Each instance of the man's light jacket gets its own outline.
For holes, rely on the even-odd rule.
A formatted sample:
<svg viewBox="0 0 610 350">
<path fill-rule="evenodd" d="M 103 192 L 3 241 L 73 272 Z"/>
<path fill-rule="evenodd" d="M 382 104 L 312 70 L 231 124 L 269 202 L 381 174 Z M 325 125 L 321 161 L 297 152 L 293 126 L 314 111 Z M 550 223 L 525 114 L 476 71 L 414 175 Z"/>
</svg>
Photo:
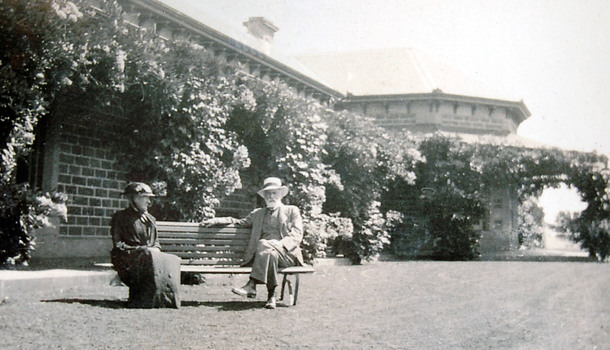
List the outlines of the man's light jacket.
<svg viewBox="0 0 610 350">
<path fill-rule="evenodd" d="M 280 242 L 286 250 L 298 260 L 301 265 L 303 265 L 303 258 L 300 246 L 303 236 L 303 227 L 302 220 L 299 209 L 295 206 L 281 204 L 278 209 L 278 214 L 280 222 L 280 230 L 281 238 Z M 243 219 L 238 219 L 230 217 L 215 218 L 208 221 L 213 224 L 231 224 L 241 227 L 252 228 L 249 243 L 244 255 L 242 265 L 248 265 L 254 257 L 262 232 L 263 219 L 265 215 L 266 208 L 256 208 Z"/>
</svg>

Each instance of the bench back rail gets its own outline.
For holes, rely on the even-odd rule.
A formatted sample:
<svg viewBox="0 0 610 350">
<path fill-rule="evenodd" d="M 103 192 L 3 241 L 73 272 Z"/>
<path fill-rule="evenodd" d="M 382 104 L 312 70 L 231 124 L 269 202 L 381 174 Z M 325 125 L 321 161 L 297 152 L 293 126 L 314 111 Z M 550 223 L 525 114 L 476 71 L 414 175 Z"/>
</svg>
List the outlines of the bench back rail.
<svg viewBox="0 0 610 350">
<path fill-rule="evenodd" d="M 176 255 L 181 258 L 181 271 L 186 272 L 213 273 L 250 273 L 251 267 L 240 267 L 241 262 L 250 238 L 251 229 L 247 228 L 225 227 L 206 227 L 198 223 L 190 223 L 158 221 L 157 227 L 159 242 L 164 252 Z M 281 299 L 284 299 L 284 292 L 287 285 L 290 297 L 294 298 L 288 302 L 292 305 L 296 305 L 299 287 L 299 273 L 314 273 L 313 267 L 305 265 L 282 268 L 278 271 L 284 275 L 281 290 Z M 294 292 L 288 276 L 293 275 L 295 279 Z"/>
<path fill-rule="evenodd" d="M 182 265 L 199 265 L 235 267 L 239 265 L 247 247 L 250 235 L 250 229 L 246 228 L 226 227 L 205 227 L 198 223 L 169 222 L 159 221 L 157 226 L 159 241 L 162 247 L 162 251 L 179 256 L 182 260 Z"/>
</svg>

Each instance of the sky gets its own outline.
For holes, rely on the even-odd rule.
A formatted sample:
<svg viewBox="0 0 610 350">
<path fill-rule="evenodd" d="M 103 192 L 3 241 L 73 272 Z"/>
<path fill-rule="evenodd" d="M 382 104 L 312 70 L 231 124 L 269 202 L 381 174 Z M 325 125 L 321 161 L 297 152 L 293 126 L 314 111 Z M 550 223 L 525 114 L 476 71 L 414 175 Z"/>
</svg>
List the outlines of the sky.
<svg viewBox="0 0 610 350">
<path fill-rule="evenodd" d="M 280 28 L 274 39 L 274 47 L 289 55 L 336 52 L 386 48 L 409 47 L 425 53 L 464 74 L 511 97 L 522 99 L 533 115 L 519 126 L 518 134 L 533 140 L 561 148 L 610 154 L 610 67 L 610 5 L 610 1 L 598 0 L 390 0 L 163 0 L 169 4 L 185 6 L 193 11 L 206 11 L 238 28 L 251 16 L 263 16 Z"/>
<path fill-rule="evenodd" d="M 538 200 L 538 204 L 544 209 L 544 222 L 551 224 L 557 223 L 558 215 L 562 212 L 579 212 L 587 208 L 587 204 L 581 200 L 577 192 L 568 188 L 567 186 L 563 185 L 559 188 L 550 190 L 545 190 Z"/>
</svg>

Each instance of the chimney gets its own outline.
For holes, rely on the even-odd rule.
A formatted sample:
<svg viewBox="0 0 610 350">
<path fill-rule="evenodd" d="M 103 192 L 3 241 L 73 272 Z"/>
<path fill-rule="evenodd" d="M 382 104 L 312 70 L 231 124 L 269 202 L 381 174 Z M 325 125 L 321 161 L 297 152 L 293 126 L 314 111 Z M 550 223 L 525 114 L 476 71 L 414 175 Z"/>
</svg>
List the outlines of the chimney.
<svg viewBox="0 0 610 350">
<path fill-rule="evenodd" d="M 263 17 L 250 17 L 248 21 L 242 23 L 247 28 L 249 33 L 255 37 L 262 40 L 270 45 L 273 41 L 274 34 L 280 29 L 271 22 Z"/>
</svg>

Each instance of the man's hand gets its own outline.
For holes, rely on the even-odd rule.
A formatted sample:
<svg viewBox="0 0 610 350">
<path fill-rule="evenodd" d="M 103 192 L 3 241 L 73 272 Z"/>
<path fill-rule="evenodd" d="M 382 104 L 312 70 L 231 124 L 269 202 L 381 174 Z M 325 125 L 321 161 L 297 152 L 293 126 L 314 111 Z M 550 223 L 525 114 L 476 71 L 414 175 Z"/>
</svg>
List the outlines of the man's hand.
<svg viewBox="0 0 610 350">
<path fill-rule="evenodd" d="M 275 247 L 275 248 L 280 250 L 284 248 L 282 243 L 278 240 L 274 239 L 270 240 L 267 240 L 261 239 L 261 241 L 267 241 L 265 242 L 269 243 Z"/>
<path fill-rule="evenodd" d="M 134 249 L 139 250 L 147 251 L 145 250 L 151 251 L 155 251 L 160 252 L 160 249 L 156 247 L 142 246 L 138 246 Z"/>
<path fill-rule="evenodd" d="M 206 219 L 199 223 L 205 227 L 219 226 L 226 227 L 235 227 L 235 225 L 233 224 L 227 223 L 216 218 L 212 218 L 210 219 Z"/>
<path fill-rule="evenodd" d="M 201 224 L 202 225 L 205 227 L 209 227 L 213 226 L 217 224 L 214 219 L 206 219 L 202 221 Z"/>
</svg>

